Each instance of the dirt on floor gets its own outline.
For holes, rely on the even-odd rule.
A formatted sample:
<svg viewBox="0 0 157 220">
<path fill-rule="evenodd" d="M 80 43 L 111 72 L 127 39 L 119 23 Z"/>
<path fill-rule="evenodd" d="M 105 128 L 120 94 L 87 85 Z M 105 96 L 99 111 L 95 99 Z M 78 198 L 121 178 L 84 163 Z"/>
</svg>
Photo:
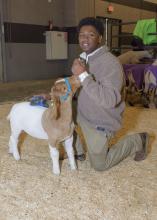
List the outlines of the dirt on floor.
<svg viewBox="0 0 157 220">
<path fill-rule="evenodd" d="M 6 118 L 12 105 L 16 102 L 10 99 L 0 103 L 0 220 L 157 220 L 157 109 L 146 109 L 139 107 L 126 107 L 124 115 L 123 127 L 116 136 L 116 141 L 122 136 L 130 133 L 146 131 L 150 133 L 151 137 L 151 150 L 147 159 L 141 162 L 136 162 L 131 158 L 126 159 L 116 166 L 107 171 L 101 172 L 94 171 L 90 166 L 88 158 L 83 162 L 78 162 L 78 171 L 70 171 L 67 158 L 61 162 L 61 176 L 56 176 L 52 173 L 51 162 L 47 142 L 35 139 L 27 135 L 21 147 L 21 161 L 16 161 L 8 152 L 8 143 L 10 132 L 10 128 L 9 123 Z"/>
</svg>

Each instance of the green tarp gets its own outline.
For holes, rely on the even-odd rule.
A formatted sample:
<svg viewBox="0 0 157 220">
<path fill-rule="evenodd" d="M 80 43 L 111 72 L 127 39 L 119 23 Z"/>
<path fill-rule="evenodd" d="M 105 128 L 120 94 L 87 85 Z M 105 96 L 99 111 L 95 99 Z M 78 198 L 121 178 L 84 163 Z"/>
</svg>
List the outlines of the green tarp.
<svg viewBox="0 0 157 220">
<path fill-rule="evenodd" d="M 157 23 L 156 19 L 145 19 L 143 20 L 139 20 L 137 23 L 133 32 L 133 35 L 138 37 L 142 40 L 144 45 L 149 45 L 155 43 L 157 43 L 157 35 L 149 35 L 149 33 L 157 33 Z"/>
</svg>

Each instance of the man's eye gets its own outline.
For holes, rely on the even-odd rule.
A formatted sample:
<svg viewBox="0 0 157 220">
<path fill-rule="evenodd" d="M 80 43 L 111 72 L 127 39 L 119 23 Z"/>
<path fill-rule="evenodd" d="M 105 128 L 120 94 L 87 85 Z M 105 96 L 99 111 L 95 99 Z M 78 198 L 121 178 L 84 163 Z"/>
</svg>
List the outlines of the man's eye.
<svg viewBox="0 0 157 220">
<path fill-rule="evenodd" d="M 91 33 L 90 36 L 91 37 L 93 37 L 91 38 L 95 37 L 95 34 Z"/>
<path fill-rule="evenodd" d="M 97 36 L 93 33 L 88 33 L 90 34 L 79 34 L 79 37 L 82 38 L 95 38 Z"/>
</svg>

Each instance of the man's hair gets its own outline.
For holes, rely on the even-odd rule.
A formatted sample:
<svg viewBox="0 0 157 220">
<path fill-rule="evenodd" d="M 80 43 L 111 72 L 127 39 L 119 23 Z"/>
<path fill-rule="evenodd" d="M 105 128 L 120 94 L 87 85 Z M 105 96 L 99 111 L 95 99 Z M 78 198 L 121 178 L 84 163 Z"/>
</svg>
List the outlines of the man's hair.
<svg viewBox="0 0 157 220">
<path fill-rule="evenodd" d="M 81 19 L 78 25 L 78 33 L 82 27 L 83 26 L 90 25 L 94 27 L 95 27 L 95 28 L 100 35 L 103 36 L 104 32 L 104 26 L 102 22 L 100 20 L 93 17 L 85 17 L 87 18 L 83 18 L 82 21 Z"/>
</svg>

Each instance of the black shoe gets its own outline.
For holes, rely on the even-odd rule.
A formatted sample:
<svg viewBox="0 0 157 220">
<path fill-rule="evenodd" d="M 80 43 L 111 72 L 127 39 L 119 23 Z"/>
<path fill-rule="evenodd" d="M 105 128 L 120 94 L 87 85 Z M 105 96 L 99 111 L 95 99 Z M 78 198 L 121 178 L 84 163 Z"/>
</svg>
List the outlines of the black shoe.
<svg viewBox="0 0 157 220">
<path fill-rule="evenodd" d="M 148 151 L 149 137 L 148 133 L 139 133 L 140 136 L 142 141 L 142 150 L 141 150 L 137 152 L 136 152 L 134 160 L 136 161 L 140 161 L 145 159 L 147 157 Z"/>
<path fill-rule="evenodd" d="M 81 154 L 79 155 L 75 155 L 75 159 L 80 161 L 84 161 L 86 159 L 85 154 Z"/>
</svg>

